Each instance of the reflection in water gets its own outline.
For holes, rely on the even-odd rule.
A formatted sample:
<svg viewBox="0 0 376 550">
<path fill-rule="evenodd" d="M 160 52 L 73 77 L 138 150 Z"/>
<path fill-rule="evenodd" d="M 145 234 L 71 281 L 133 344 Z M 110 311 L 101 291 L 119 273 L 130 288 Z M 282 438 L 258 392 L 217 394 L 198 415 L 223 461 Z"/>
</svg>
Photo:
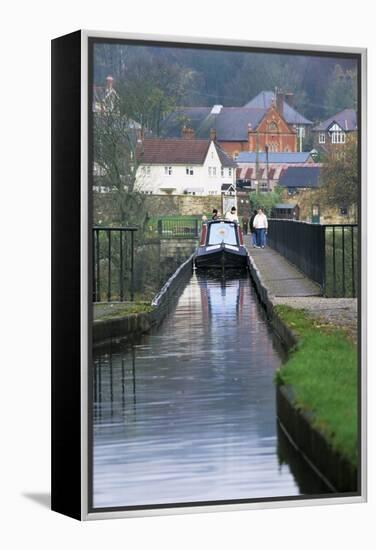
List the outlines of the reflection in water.
<svg viewBox="0 0 376 550">
<path fill-rule="evenodd" d="M 137 343 L 95 351 L 94 386 L 94 410 L 93 507 L 122 506 L 288 496 L 302 493 L 288 465 L 279 459 L 277 445 L 274 374 L 281 360 L 248 277 L 229 280 L 198 278 L 195 274 L 179 298 L 176 308 L 154 332 L 145 336 Z"/>
</svg>

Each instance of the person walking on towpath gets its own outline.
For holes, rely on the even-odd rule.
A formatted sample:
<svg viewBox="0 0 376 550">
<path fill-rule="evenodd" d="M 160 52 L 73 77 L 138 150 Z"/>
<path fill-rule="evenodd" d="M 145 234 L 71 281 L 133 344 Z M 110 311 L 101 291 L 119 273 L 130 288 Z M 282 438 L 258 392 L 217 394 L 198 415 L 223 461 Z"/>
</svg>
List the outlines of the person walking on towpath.
<svg viewBox="0 0 376 550">
<path fill-rule="evenodd" d="M 255 227 L 254 226 L 254 221 L 255 217 L 257 214 L 257 210 L 254 210 L 249 223 L 250 230 L 252 238 L 251 237 L 253 247 L 256 248 L 257 244 L 256 236 L 257 236 Z"/>
<path fill-rule="evenodd" d="M 227 212 L 225 218 L 225 219 L 231 221 L 239 223 L 238 222 L 238 217 L 236 211 L 236 207 L 233 206 L 230 211 Z"/>
<path fill-rule="evenodd" d="M 268 227 L 268 223 L 267 218 L 262 209 L 263 208 L 259 208 L 255 217 L 253 221 L 253 226 L 256 231 L 256 248 L 265 248 L 266 237 Z"/>
</svg>

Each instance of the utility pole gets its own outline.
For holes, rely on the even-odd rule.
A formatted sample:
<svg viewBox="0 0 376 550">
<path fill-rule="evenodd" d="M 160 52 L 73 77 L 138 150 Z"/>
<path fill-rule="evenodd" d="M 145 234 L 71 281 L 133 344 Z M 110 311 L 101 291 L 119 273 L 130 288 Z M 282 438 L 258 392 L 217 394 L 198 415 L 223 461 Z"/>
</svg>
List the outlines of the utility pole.
<svg viewBox="0 0 376 550">
<path fill-rule="evenodd" d="M 267 179 L 267 187 L 268 191 L 270 191 L 269 178 L 269 157 L 268 159 L 269 146 L 267 144 L 265 145 L 266 161 Z"/>
<path fill-rule="evenodd" d="M 258 194 L 259 190 L 259 183 L 258 179 L 259 173 L 259 136 L 257 130 L 256 131 L 256 181 L 255 179 L 256 187 L 256 191 Z"/>
</svg>

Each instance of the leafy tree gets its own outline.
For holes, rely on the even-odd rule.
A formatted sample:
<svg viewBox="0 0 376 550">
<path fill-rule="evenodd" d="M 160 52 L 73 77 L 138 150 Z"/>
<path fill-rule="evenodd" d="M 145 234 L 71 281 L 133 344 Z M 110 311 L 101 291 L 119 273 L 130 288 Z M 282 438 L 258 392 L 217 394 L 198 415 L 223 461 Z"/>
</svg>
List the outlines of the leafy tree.
<svg viewBox="0 0 376 550">
<path fill-rule="evenodd" d="M 342 147 L 340 151 L 334 151 L 324 164 L 321 173 L 321 186 L 320 193 L 322 201 L 330 207 L 343 207 L 357 204 L 358 196 L 358 186 L 359 182 L 357 144 L 356 140 L 352 140 Z"/>
<path fill-rule="evenodd" d="M 283 190 L 280 186 L 276 186 L 273 191 L 269 192 L 262 192 L 258 191 L 256 192 L 252 192 L 249 196 L 252 210 L 255 209 L 262 208 L 267 216 L 270 216 L 272 208 L 281 201 L 281 197 Z"/>
</svg>

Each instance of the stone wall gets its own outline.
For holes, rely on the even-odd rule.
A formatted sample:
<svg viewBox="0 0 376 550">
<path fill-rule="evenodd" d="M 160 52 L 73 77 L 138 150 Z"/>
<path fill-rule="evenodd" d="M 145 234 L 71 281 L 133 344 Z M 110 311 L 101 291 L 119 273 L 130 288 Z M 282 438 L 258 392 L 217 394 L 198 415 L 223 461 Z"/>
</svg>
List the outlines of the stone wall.
<svg viewBox="0 0 376 550">
<path fill-rule="evenodd" d="M 185 195 L 145 195 L 145 209 L 150 217 L 165 216 L 201 216 L 212 212 L 213 208 L 217 208 L 221 212 L 221 201 L 222 199 L 220 195 L 207 196 Z M 118 208 L 116 194 L 110 193 L 98 193 L 94 192 L 93 197 L 94 223 L 104 225 L 118 222 Z"/>
<path fill-rule="evenodd" d="M 298 204 L 300 211 L 299 219 L 302 221 L 311 221 L 313 205 L 319 205 L 320 209 L 320 224 L 339 224 L 356 223 L 356 208 L 353 206 L 348 206 L 348 215 L 340 215 L 340 208 L 330 208 L 324 204 L 318 190 L 308 189 L 299 189 L 296 195 L 289 196 L 287 190 L 284 190 L 281 199 L 281 203 Z"/>
</svg>

